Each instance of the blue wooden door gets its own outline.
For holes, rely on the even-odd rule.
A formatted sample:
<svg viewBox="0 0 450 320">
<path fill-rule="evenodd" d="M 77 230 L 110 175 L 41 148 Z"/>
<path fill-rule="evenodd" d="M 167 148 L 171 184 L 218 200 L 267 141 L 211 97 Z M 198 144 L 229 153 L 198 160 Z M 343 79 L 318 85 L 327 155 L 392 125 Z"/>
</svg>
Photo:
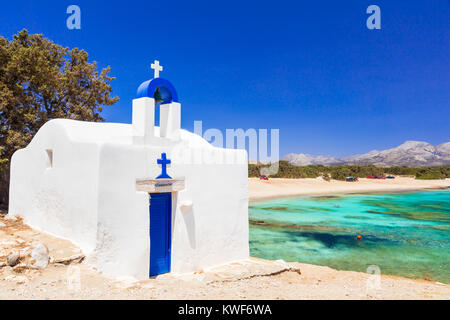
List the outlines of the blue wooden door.
<svg viewBox="0 0 450 320">
<path fill-rule="evenodd" d="M 156 275 L 170 272 L 171 258 L 171 193 L 152 193 L 150 196 L 150 276 L 154 276 Z"/>
</svg>

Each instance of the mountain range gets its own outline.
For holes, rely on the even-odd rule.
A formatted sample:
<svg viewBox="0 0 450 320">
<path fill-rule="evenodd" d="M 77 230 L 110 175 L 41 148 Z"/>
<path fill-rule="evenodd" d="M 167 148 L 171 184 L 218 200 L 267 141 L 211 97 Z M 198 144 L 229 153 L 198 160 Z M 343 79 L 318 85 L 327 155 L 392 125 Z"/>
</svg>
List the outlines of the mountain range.
<svg viewBox="0 0 450 320">
<path fill-rule="evenodd" d="M 436 146 L 426 142 L 416 141 L 407 141 L 398 147 L 381 151 L 374 150 L 368 153 L 339 158 L 328 156 L 317 156 L 306 154 L 296 154 L 292 153 L 285 156 L 283 159 L 294 165 L 303 166 L 312 164 L 333 165 L 359 164 L 363 165 L 370 164 L 381 167 L 394 166 L 402 166 L 417 167 L 447 165 L 450 164 L 450 141 Z"/>
</svg>

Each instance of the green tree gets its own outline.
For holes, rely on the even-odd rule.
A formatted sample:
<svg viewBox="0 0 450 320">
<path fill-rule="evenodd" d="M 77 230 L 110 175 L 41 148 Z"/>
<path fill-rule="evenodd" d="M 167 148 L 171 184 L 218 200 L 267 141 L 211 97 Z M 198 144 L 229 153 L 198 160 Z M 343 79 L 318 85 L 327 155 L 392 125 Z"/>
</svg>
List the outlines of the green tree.
<svg viewBox="0 0 450 320">
<path fill-rule="evenodd" d="M 8 199 L 9 177 L 9 162 L 12 155 L 16 150 L 26 147 L 41 126 L 49 120 L 57 118 L 65 118 L 95 122 L 104 120 L 101 116 L 102 106 L 115 104 L 120 98 L 112 96 L 111 81 L 116 78 L 109 76 L 110 70 L 109 66 L 97 72 L 97 62 L 89 63 L 87 52 L 77 48 L 71 49 L 63 47 L 55 43 L 39 34 L 30 34 L 25 30 L 21 30 L 11 41 L 0 36 L 0 205 L 6 206 Z"/>
</svg>

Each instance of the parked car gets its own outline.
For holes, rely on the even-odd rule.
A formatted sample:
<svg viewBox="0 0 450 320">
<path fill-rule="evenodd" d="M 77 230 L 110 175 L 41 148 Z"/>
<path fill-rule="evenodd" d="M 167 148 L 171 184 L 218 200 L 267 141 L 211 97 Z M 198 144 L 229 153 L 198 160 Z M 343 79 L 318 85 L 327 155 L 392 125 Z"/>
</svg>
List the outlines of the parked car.
<svg viewBox="0 0 450 320">
<path fill-rule="evenodd" d="M 376 176 L 375 179 L 386 179 L 386 177 L 384 176 Z"/>
<path fill-rule="evenodd" d="M 395 176 L 387 176 L 386 179 L 395 179 Z"/>
<path fill-rule="evenodd" d="M 347 182 L 356 182 L 358 181 L 358 177 L 357 177 L 349 176 L 351 177 L 347 177 L 345 178 Z"/>
<path fill-rule="evenodd" d="M 367 179 L 375 179 L 375 177 L 373 176 L 367 176 Z"/>
<path fill-rule="evenodd" d="M 268 180 L 270 179 L 266 176 L 265 175 L 261 175 L 260 178 L 260 180 Z"/>
</svg>

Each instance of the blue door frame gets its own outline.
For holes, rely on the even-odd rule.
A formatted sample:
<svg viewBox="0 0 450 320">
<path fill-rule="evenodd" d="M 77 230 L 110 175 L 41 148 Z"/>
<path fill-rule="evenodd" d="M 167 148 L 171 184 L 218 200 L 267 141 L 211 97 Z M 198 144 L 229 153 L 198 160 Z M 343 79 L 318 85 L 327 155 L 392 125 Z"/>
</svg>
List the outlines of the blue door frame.
<svg viewBox="0 0 450 320">
<path fill-rule="evenodd" d="M 172 198 L 171 193 L 151 193 L 150 197 L 150 270 L 149 274 L 152 276 L 165 273 L 169 273 L 171 268 L 171 232 Z"/>
</svg>

